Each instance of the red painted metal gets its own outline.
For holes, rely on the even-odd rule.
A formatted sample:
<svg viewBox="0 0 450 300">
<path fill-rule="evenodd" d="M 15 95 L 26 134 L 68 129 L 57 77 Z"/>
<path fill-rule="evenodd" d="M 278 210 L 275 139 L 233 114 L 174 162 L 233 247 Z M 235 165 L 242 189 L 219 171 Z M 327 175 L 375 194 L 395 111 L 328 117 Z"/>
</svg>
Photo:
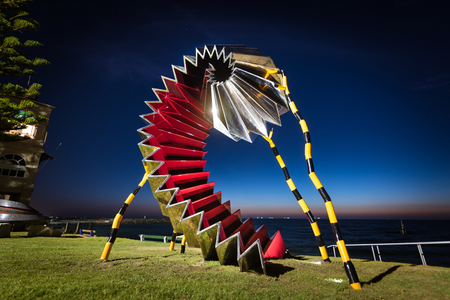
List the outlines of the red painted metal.
<svg viewBox="0 0 450 300">
<path fill-rule="evenodd" d="M 248 242 L 245 246 L 245 249 L 249 248 L 248 247 L 259 239 L 263 250 L 269 241 L 269 238 L 265 225 L 262 225 L 251 237 Z"/>
<path fill-rule="evenodd" d="M 208 151 L 202 151 L 206 145 L 205 139 L 209 136 L 208 132 L 213 126 L 204 115 L 204 108 L 201 102 L 202 87 L 207 73 L 204 68 L 208 67 L 207 63 L 201 66 L 186 62 L 186 74 L 174 68 L 175 80 L 163 77 L 166 90 L 154 90 L 160 102 L 145 102 L 154 112 L 142 117 L 151 124 L 141 130 L 151 136 L 143 143 L 155 147 L 155 151 L 151 154 L 152 160 L 164 162 L 152 175 L 171 175 L 159 190 L 179 188 L 175 196 L 176 202 L 191 200 L 187 207 L 188 217 L 203 211 L 202 227 L 206 228 L 218 222 L 221 223 L 219 237 L 222 240 L 239 233 L 239 240 L 241 253 L 259 239 L 263 250 L 264 258 L 280 258 L 284 256 L 285 247 L 279 231 L 270 240 L 264 225 L 255 231 L 251 217 L 242 223 L 241 213 L 239 209 L 231 215 L 230 201 L 221 204 L 222 198 L 221 192 L 214 192 L 215 182 L 208 182 L 209 172 L 204 170 L 206 162 L 204 157 Z"/>
<path fill-rule="evenodd" d="M 210 182 L 210 183 L 203 184 L 193 187 L 179 190 L 178 194 L 180 194 L 184 199 L 188 199 L 193 196 L 196 195 L 208 192 L 209 191 L 213 192 L 215 183 L 214 182 Z M 197 200 L 201 198 L 196 199 Z"/>
<path fill-rule="evenodd" d="M 203 170 L 205 166 L 206 162 L 206 160 L 167 160 L 166 163 L 166 167 L 168 168 L 169 172 L 179 170 L 184 170 L 199 169 Z"/>
<path fill-rule="evenodd" d="M 190 148 L 184 147 L 186 146 L 161 145 L 161 148 L 164 152 L 165 156 L 176 156 L 183 157 L 186 159 L 200 159 L 204 157 L 204 155 L 208 152 Z"/>
<path fill-rule="evenodd" d="M 171 178 L 176 186 L 187 183 L 192 182 L 203 181 L 207 181 L 209 176 L 210 172 L 206 171 L 207 172 L 189 173 L 177 175 L 172 175 Z"/>
<path fill-rule="evenodd" d="M 215 206 L 210 204 L 216 203 L 218 205 L 215 205 L 216 206 L 220 205 L 221 203 L 221 192 L 218 192 L 211 195 L 198 200 L 192 203 L 193 208 L 195 212 L 204 211 L 206 212 L 210 210 Z"/>
<path fill-rule="evenodd" d="M 271 239 L 270 241 L 263 251 L 263 257 L 264 259 L 275 258 L 281 258 L 285 255 L 286 248 L 285 244 L 279 231 L 277 231 Z"/>
<path fill-rule="evenodd" d="M 222 214 L 227 215 L 227 216 L 231 214 L 230 211 L 230 201 L 228 201 L 211 210 L 205 213 L 205 216 L 208 221 L 209 224 L 211 225 L 215 223 L 216 222 L 213 222 L 216 217 Z M 228 214 L 224 213 L 227 212 L 228 212 Z"/>
<path fill-rule="evenodd" d="M 234 233 L 240 232 L 243 244 L 248 244 L 248 242 L 251 237 L 255 231 L 254 227 L 253 220 L 252 218 L 248 218 Z"/>
</svg>

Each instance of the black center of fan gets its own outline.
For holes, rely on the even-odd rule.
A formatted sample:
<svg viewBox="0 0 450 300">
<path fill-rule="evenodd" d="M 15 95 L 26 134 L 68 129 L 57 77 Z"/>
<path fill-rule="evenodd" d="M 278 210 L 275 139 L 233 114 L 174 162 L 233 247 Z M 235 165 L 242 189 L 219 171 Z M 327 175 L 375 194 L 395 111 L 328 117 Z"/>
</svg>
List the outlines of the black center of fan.
<svg viewBox="0 0 450 300">
<path fill-rule="evenodd" d="M 223 82 L 225 81 L 231 76 L 232 72 L 232 68 L 230 67 L 228 62 L 214 61 L 216 62 L 210 63 L 213 67 L 211 71 L 211 79 L 217 82 Z"/>
</svg>

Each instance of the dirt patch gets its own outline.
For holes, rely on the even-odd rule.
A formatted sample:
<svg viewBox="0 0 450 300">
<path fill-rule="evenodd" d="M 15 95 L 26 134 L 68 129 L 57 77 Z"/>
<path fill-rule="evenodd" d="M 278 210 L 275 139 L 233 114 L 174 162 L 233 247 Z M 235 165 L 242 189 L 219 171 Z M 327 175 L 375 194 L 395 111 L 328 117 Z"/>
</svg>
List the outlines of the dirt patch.
<svg viewBox="0 0 450 300">
<path fill-rule="evenodd" d="M 202 266 L 202 265 L 206 262 L 202 260 L 202 261 L 197 262 L 191 265 L 191 266 L 198 267 Z"/>
</svg>

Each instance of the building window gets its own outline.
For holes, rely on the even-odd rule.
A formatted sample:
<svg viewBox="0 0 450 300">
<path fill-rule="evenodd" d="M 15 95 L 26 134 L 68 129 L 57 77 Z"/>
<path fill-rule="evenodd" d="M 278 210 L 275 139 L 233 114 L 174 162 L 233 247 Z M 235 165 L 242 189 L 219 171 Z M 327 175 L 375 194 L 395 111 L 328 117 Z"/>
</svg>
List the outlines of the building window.
<svg viewBox="0 0 450 300">
<path fill-rule="evenodd" d="M 36 137 L 37 131 L 37 126 L 35 125 L 26 125 L 26 127 L 21 129 L 7 131 L 7 133 L 12 134 L 16 134 L 22 137 L 27 137 L 31 139 L 33 139 Z"/>
<path fill-rule="evenodd" d="M 25 177 L 26 171 L 26 164 L 24 159 L 20 156 L 16 154 L 8 154 L 0 157 L 0 175 L 2 176 L 15 177 Z"/>
<path fill-rule="evenodd" d="M 0 200 L 4 200 L 17 201 L 19 200 L 20 193 L 2 193 L 0 190 Z"/>
</svg>

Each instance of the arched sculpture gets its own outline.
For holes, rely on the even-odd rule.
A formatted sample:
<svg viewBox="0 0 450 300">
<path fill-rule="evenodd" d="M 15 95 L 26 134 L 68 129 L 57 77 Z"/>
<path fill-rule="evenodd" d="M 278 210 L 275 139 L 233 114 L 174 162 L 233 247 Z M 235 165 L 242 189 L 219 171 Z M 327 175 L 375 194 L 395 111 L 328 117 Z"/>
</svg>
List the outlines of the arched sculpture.
<svg viewBox="0 0 450 300">
<path fill-rule="evenodd" d="M 316 187 L 324 198 L 329 217 L 351 286 L 356 289 L 360 289 L 360 284 L 348 255 L 338 227 L 331 201 L 315 175 L 310 154 L 311 145 L 306 124 L 299 114 L 287 88 L 286 78 L 281 70 L 277 69 L 271 58 L 263 55 L 258 49 L 237 45 L 216 45 L 197 48 L 195 56 L 184 56 L 184 66 L 172 66 L 175 79 L 162 77 L 166 89 L 153 89 L 159 100 L 145 102 L 154 112 L 141 116 L 149 125 L 138 130 L 143 141 L 139 144 L 146 173 L 138 188 L 128 198 L 115 218 L 110 238 L 101 259 L 107 259 L 116 235 L 121 218 L 134 196 L 147 179 L 164 215 L 169 217 L 175 232 L 183 232 L 189 247 L 200 247 L 205 260 L 218 259 L 221 264 L 239 264 L 241 271 L 254 270 L 265 273 L 264 258 L 283 258 L 285 246 L 279 231 L 270 239 L 264 225 L 255 231 L 251 217 L 242 223 L 240 210 L 231 213 L 230 202 L 221 203 L 221 192 L 214 192 L 214 182 L 208 182 L 209 172 L 203 171 L 206 162 L 203 158 L 206 153 L 204 149 L 209 129 L 214 128 L 236 141 L 241 139 L 251 142 L 253 135 L 261 135 L 269 142 L 286 176 L 287 182 L 310 222 L 324 260 L 329 260 L 320 233 L 312 215 L 292 182 L 282 161 L 267 131 L 266 122 L 281 125 L 280 115 L 291 110 L 298 119 L 304 133 L 306 146 L 305 151 L 310 176 Z"/>
</svg>

